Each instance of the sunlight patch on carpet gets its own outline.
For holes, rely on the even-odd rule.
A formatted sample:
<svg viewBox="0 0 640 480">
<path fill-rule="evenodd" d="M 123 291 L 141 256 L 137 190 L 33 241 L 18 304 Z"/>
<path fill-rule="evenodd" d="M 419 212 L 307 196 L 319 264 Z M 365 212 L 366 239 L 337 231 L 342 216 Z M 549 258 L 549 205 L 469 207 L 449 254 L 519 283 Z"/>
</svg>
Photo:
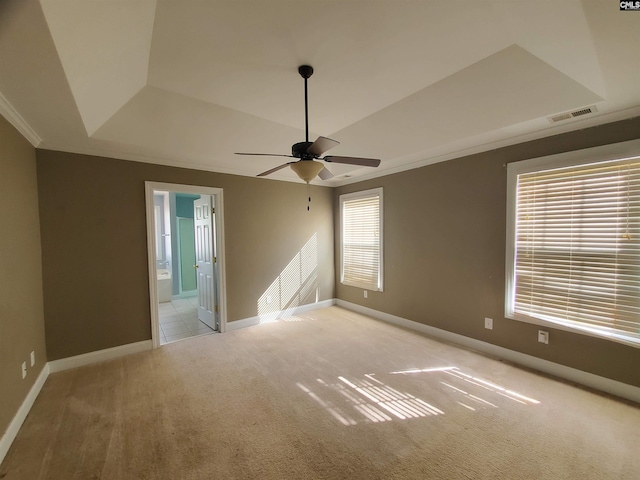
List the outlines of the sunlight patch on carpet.
<svg viewBox="0 0 640 480">
<path fill-rule="evenodd" d="M 417 397 L 406 392 L 402 392 L 374 378 L 374 374 L 367 374 L 362 378 L 347 378 L 343 376 L 339 376 L 336 382 L 328 383 L 321 379 L 316 380 L 324 394 L 324 399 L 320 395 L 320 391 L 315 391 L 299 382 L 296 385 L 344 425 L 355 425 L 362 422 L 371 422 L 375 423 L 391 421 L 395 419 L 404 420 L 445 414 L 442 410 Z M 340 404 L 336 401 L 330 401 L 329 396 L 341 400 Z"/>
<path fill-rule="evenodd" d="M 459 379 L 470 384 L 477 386 L 485 390 L 507 398 L 518 403 L 528 405 L 533 405 L 540 404 L 540 401 L 524 395 L 491 382 L 465 373 L 461 371 L 456 367 L 445 367 L 441 368 L 421 369 L 414 369 L 391 372 L 393 375 L 400 374 L 405 375 L 409 374 L 441 372 Z M 445 382 L 440 383 L 464 395 L 468 395 L 472 398 L 477 399 L 491 406 L 495 407 L 497 406 L 476 396 L 469 394 L 465 390 L 457 388 Z"/>
<path fill-rule="evenodd" d="M 395 388 L 377 378 L 372 372 L 361 377 L 340 376 L 334 381 L 326 381 L 320 378 L 316 379 L 316 385 L 311 386 L 298 382 L 297 386 L 333 417 L 343 425 L 350 426 L 362 423 L 377 423 L 393 421 L 403 421 L 445 415 L 444 410 L 426 401 L 415 394 L 407 392 L 405 388 Z M 540 401 L 484 379 L 462 372 L 458 367 L 449 366 L 423 369 L 412 369 L 390 372 L 390 375 L 405 375 L 428 374 L 428 380 L 420 380 L 415 387 L 432 389 L 433 396 L 451 402 L 451 408 L 460 407 L 473 412 L 504 407 L 511 405 L 539 405 Z"/>
</svg>

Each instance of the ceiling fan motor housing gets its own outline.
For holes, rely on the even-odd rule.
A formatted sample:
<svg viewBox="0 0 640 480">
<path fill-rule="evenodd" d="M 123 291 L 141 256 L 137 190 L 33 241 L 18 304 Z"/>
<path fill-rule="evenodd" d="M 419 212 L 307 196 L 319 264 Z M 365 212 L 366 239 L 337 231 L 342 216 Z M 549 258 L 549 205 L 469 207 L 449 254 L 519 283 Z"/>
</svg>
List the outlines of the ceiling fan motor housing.
<svg viewBox="0 0 640 480">
<path fill-rule="evenodd" d="M 300 142 L 292 145 L 292 157 L 299 158 L 303 160 L 311 160 L 318 157 L 314 155 L 307 152 L 308 148 L 314 143 L 312 142 Z"/>
</svg>

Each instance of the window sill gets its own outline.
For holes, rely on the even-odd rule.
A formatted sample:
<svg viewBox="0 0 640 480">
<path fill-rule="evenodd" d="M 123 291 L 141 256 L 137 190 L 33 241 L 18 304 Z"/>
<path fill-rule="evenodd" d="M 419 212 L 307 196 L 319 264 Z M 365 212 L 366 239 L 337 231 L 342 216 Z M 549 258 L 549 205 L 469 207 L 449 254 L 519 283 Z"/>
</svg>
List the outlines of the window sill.
<svg viewBox="0 0 640 480">
<path fill-rule="evenodd" d="M 351 287 L 358 288 L 369 291 L 376 292 L 383 292 L 383 289 L 376 286 L 370 285 L 361 284 L 345 282 L 346 281 L 344 281 L 339 282 L 343 285 Z"/>
<path fill-rule="evenodd" d="M 505 312 L 505 318 L 525 323 L 533 324 L 542 327 L 565 331 L 581 335 L 589 336 L 626 345 L 632 347 L 640 349 L 640 339 L 636 339 L 619 334 L 606 332 L 601 331 L 587 327 L 582 327 L 566 324 L 559 321 L 557 322 L 512 312 Z"/>
</svg>

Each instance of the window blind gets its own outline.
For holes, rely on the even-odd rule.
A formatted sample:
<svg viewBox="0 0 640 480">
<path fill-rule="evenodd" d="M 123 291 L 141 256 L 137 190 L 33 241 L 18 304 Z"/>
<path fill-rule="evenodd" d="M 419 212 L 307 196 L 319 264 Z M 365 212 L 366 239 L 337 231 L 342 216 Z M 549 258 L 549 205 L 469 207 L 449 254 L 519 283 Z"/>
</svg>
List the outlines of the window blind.
<svg viewBox="0 0 640 480">
<path fill-rule="evenodd" d="M 379 192 L 374 194 L 352 198 L 341 199 L 342 211 L 342 283 L 372 290 L 382 290 L 381 271 L 381 196 Z"/>
<path fill-rule="evenodd" d="M 640 162 L 637 158 L 631 160 L 602 162 L 593 164 L 519 174 L 517 180 L 515 283 L 513 306 L 514 312 L 629 340 L 640 342 Z"/>
</svg>

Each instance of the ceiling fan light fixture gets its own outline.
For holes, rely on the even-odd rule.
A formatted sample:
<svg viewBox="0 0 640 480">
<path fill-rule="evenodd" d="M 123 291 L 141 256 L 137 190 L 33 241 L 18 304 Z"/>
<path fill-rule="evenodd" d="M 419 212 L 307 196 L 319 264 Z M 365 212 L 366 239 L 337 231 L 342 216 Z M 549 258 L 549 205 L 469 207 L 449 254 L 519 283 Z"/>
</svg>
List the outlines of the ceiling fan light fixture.
<svg viewBox="0 0 640 480">
<path fill-rule="evenodd" d="M 308 160 L 301 160 L 290 165 L 291 169 L 297 174 L 299 178 L 308 183 L 315 178 L 324 167 L 322 163 L 316 161 Z"/>
</svg>

